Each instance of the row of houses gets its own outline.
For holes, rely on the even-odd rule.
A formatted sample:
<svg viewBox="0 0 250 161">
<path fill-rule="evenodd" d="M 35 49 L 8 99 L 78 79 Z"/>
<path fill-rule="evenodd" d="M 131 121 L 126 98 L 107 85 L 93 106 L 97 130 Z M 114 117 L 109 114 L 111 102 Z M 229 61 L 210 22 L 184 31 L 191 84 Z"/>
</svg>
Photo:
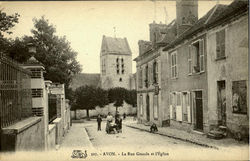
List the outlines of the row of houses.
<svg viewBox="0 0 250 161">
<path fill-rule="evenodd" d="M 149 25 L 150 31 L 150 41 L 141 40 L 138 42 L 139 48 L 139 56 L 135 58 L 137 71 L 137 90 L 138 120 L 142 123 L 153 122 L 160 126 L 170 126 L 190 131 L 198 131 L 204 133 L 208 133 L 218 128 L 227 128 L 228 133 L 236 134 L 248 135 L 249 118 L 248 85 L 248 1 L 234 1 L 228 5 L 224 5 L 218 4 L 211 9 L 202 17 L 198 20 L 198 0 L 192 0 L 186 1 L 180 0 L 176 2 L 176 19 L 168 24 L 157 24 L 154 22 Z"/>
<path fill-rule="evenodd" d="M 41 151 L 46 150 L 56 150 L 56 145 L 60 145 L 64 136 L 70 128 L 70 110 L 69 101 L 65 98 L 64 85 L 45 80 L 43 75 L 45 71 L 45 67 L 32 56 L 25 64 L 19 64 L 3 54 L 0 54 L 0 99 L 1 121 L 0 119 L 1 127 L 1 136 L 0 143 L 1 151 L 16 151 L 37 150 Z M 34 48 L 30 47 L 30 52 L 34 53 Z"/>
</svg>

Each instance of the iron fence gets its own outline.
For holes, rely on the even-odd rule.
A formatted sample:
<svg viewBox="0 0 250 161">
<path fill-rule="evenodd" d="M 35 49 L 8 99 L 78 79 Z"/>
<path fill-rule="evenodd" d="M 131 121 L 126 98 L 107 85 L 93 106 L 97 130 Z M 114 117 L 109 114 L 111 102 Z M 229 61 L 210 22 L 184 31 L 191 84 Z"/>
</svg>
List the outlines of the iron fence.
<svg viewBox="0 0 250 161">
<path fill-rule="evenodd" d="M 58 100 L 57 99 L 57 95 L 53 94 L 48 94 L 48 96 L 49 100 L 48 98 L 49 106 L 49 123 L 50 123 L 57 118 L 57 104 Z"/>
<path fill-rule="evenodd" d="M 16 62 L 10 58 L 1 53 L 0 54 L 0 123 L 1 129 L 5 127 L 9 126 L 23 119 L 32 115 L 32 106 L 31 87 L 30 72 L 24 69 Z"/>
</svg>

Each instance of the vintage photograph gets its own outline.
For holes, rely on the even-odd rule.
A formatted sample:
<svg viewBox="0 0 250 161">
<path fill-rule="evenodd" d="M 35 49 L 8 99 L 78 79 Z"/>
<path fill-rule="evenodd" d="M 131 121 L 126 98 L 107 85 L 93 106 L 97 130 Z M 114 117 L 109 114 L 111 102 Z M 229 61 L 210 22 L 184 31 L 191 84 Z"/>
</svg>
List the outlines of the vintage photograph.
<svg viewBox="0 0 250 161">
<path fill-rule="evenodd" d="M 0 161 L 7 161 L 102 160 L 249 160 L 249 49 L 249 0 L 172 0 L 82 1 L 0 1 L 0 143 Z"/>
</svg>

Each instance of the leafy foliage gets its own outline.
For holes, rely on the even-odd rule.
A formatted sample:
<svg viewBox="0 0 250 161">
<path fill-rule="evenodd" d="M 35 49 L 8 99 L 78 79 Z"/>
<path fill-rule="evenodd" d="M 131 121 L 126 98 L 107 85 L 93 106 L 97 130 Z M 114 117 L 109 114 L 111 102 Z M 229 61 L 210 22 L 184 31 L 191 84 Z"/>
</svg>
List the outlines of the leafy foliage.
<svg viewBox="0 0 250 161">
<path fill-rule="evenodd" d="M 6 13 L 1 10 L 0 11 L 0 37 L 3 37 L 3 33 L 11 34 L 12 32 L 9 30 L 15 26 L 16 23 L 17 25 L 20 15 L 17 13 L 16 13 L 12 15 L 7 15 Z"/>
<path fill-rule="evenodd" d="M 74 97 L 75 99 L 72 108 L 73 110 L 78 109 L 83 109 L 87 110 L 87 116 L 89 116 L 88 114 L 88 110 L 95 109 L 96 106 L 104 107 L 107 103 L 108 105 L 107 91 L 104 90 L 100 88 L 98 88 L 91 86 L 81 86 L 75 90 Z"/>
<path fill-rule="evenodd" d="M 12 15 L 8 15 L 4 12 L 1 9 L 0 12 L 0 43 L 1 49 L 0 47 L 0 52 L 5 53 L 7 53 L 11 45 L 11 40 L 4 37 L 4 33 L 9 34 L 13 33 L 9 30 L 12 28 L 18 23 L 18 20 L 20 16 L 18 13 L 16 13 Z"/>
<path fill-rule="evenodd" d="M 53 82 L 65 83 L 66 88 L 68 87 L 70 82 L 73 75 L 80 72 L 81 70 L 81 66 L 76 60 L 77 52 L 73 51 L 71 47 L 70 48 L 70 43 L 67 41 L 65 36 L 63 37 L 59 37 L 55 35 L 56 30 L 54 26 L 51 24 L 49 24 L 49 21 L 43 17 L 39 18 L 41 19 L 33 19 L 35 28 L 31 30 L 33 37 L 32 43 L 37 47 L 37 51 L 35 56 L 37 60 L 44 64 L 45 66 L 46 71 L 45 78 L 50 80 Z"/>
<path fill-rule="evenodd" d="M 19 62 L 23 63 L 27 61 L 32 55 L 28 52 L 28 43 L 33 43 L 36 47 L 36 52 L 34 56 L 39 61 L 45 66 L 46 73 L 44 75 L 46 79 L 56 83 L 61 83 L 65 84 L 65 88 L 66 98 L 72 100 L 72 91 L 68 88 L 73 75 L 79 73 L 81 70 L 81 65 L 77 62 L 76 58 L 77 54 L 71 47 L 65 36 L 64 37 L 60 37 L 56 35 L 56 29 L 53 25 L 48 22 L 50 21 L 44 18 L 46 17 L 42 17 L 39 19 L 33 19 L 34 24 L 34 28 L 31 30 L 32 36 L 25 36 L 21 38 L 17 38 L 14 40 L 0 39 L 0 45 L 5 43 L 5 47 L 4 51 L 11 57 Z M 16 19 L 12 18 L 11 21 L 16 22 Z M 10 23 L 8 26 L 11 27 Z"/>
</svg>

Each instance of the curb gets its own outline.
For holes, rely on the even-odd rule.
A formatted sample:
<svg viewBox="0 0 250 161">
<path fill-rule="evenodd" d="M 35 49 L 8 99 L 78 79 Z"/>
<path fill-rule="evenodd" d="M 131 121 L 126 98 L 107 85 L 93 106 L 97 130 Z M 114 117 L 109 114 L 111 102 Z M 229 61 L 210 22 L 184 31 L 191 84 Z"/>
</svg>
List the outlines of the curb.
<svg viewBox="0 0 250 161">
<path fill-rule="evenodd" d="M 201 146 L 208 148 L 219 149 L 218 147 L 214 146 L 199 142 L 188 139 L 186 139 L 179 137 L 171 135 L 166 134 L 164 133 L 158 132 L 154 133 L 160 135 L 164 136 L 168 136 L 167 137 L 179 140 L 187 142 Z M 131 128 L 137 129 L 151 133 L 150 132 L 149 130 L 148 130 L 133 126 L 125 124 L 124 125 Z"/>
<path fill-rule="evenodd" d="M 86 134 L 86 139 L 90 147 L 90 148 L 95 149 L 91 141 L 90 140 L 88 132 L 85 126 L 84 129 L 84 130 Z"/>
</svg>

